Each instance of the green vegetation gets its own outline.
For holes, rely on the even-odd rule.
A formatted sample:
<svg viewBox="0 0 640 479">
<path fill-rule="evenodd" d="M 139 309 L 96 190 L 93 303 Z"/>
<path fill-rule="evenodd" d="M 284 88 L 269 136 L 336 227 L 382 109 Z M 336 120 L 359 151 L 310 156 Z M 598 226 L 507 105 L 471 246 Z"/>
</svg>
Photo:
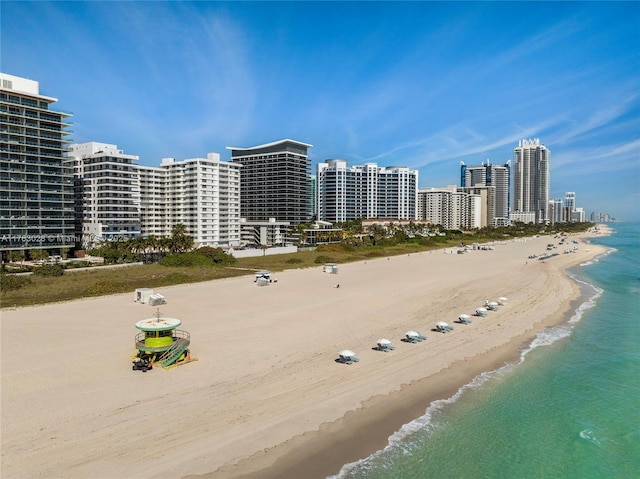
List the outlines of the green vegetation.
<svg viewBox="0 0 640 479">
<path fill-rule="evenodd" d="M 201 248 L 190 252 L 180 251 L 184 246 L 174 248 L 175 253 L 164 256 L 163 264 L 134 265 L 113 269 L 95 267 L 85 271 L 78 271 L 60 276 L 31 275 L 26 277 L 7 274 L 1 274 L 2 307 L 21 306 L 76 299 L 91 296 L 130 292 L 141 287 L 153 288 L 250 274 L 259 270 L 282 271 L 286 269 L 314 267 L 324 263 L 346 263 L 380 257 L 415 253 L 440 248 L 457 246 L 462 243 L 470 244 L 540 234 L 572 233 L 586 231 L 593 223 L 571 223 L 548 227 L 533 225 L 516 224 L 508 227 L 486 228 L 471 232 L 449 231 L 444 230 L 427 234 L 419 234 L 407 228 L 389 227 L 384 234 L 378 228 L 370 234 L 347 232 L 341 242 L 318 246 L 316 250 L 279 255 L 268 255 L 236 259 L 227 255 L 219 248 Z M 120 256 L 115 262 L 124 261 Z"/>
<path fill-rule="evenodd" d="M 59 263 L 53 264 L 47 264 L 37 267 L 33 272 L 34 275 L 55 277 L 63 275 L 65 269 L 63 265 Z"/>
<path fill-rule="evenodd" d="M 16 290 L 31 284 L 32 282 L 30 276 L 18 275 L 12 274 L 0 273 L 0 291 L 4 293 L 8 291 Z"/>
</svg>

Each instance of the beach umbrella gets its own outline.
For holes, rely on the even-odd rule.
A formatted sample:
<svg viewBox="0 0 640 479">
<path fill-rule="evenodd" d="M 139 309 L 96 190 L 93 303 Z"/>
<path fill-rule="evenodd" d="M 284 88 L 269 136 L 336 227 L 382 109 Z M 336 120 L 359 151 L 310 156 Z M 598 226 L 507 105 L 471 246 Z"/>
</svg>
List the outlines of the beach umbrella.
<svg viewBox="0 0 640 479">
<path fill-rule="evenodd" d="M 379 339 L 377 342 L 378 345 L 389 345 L 391 344 L 390 340 L 389 340 L 385 338 L 381 338 L 383 339 Z"/>
<path fill-rule="evenodd" d="M 418 337 L 419 335 L 420 334 L 415 331 L 407 331 L 406 334 L 407 337 Z"/>
<path fill-rule="evenodd" d="M 343 350 L 339 352 L 339 356 L 342 357 L 347 358 L 355 356 L 355 354 L 353 351 L 349 350 Z"/>
<path fill-rule="evenodd" d="M 459 320 L 463 321 L 471 319 L 470 318 L 470 316 L 466 314 L 462 314 L 459 316 Z"/>
</svg>

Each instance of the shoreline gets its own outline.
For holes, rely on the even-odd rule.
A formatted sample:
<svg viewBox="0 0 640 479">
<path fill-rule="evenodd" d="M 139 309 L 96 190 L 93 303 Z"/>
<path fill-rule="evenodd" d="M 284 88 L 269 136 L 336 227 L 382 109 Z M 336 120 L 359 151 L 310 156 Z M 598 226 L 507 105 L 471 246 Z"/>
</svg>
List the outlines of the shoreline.
<svg viewBox="0 0 640 479">
<path fill-rule="evenodd" d="M 223 467 L 213 472 L 202 475 L 186 476 L 182 479 L 252 479 L 256 477 L 263 479 L 279 479 L 285 477 L 304 477 L 308 479 L 336 477 L 345 465 L 360 461 L 385 448 L 389 443 L 390 437 L 405 425 L 423 416 L 434 402 L 450 399 L 482 374 L 494 372 L 505 366 L 518 366 L 522 351 L 546 328 L 567 324 L 580 306 L 593 296 L 587 289 L 592 286 L 581 283 L 566 275 L 574 287 L 574 295 L 566 300 L 554 317 L 536 324 L 533 329 L 525 332 L 509 342 L 482 353 L 475 357 L 458 361 L 431 376 L 414 381 L 387 395 L 374 396 L 365 401 L 358 409 L 349 411 L 336 422 L 321 424 L 319 429 L 291 438 L 286 442 L 243 459 L 236 465 Z M 577 268 L 578 263 L 569 268 Z"/>
<path fill-rule="evenodd" d="M 554 317 L 538 323 L 534 327 L 507 343 L 480 354 L 476 357 L 455 362 L 448 367 L 428 377 L 416 380 L 387 395 L 374 396 L 365 401 L 359 408 L 349 411 L 341 418 L 334 422 L 321 424 L 319 428 L 291 438 L 284 443 L 242 459 L 237 464 L 224 466 L 215 471 L 202 475 L 188 475 L 184 479 L 276 479 L 287 477 L 303 477 L 307 479 L 337 477 L 344 466 L 363 460 L 386 447 L 392 435 L 397 432 L 405 425 L 423 416 L 434 402 L 450 399 L 483 373 L 492 373 L 505 366 L 519 363 L 522 351 L 546 328 L 568 324 L 581 305 L 586 303 L 593 295 L 588 289 L 593 286 L 581 282 L 568 273 L 568 269 L 578 269 L 580 262 L 567 267 L 563 273 L 574 289 L 573 295 L 560 305 Z M 581 236 L 583 243 L 590 244 L 590 235 L 584 232 Z M 611 229 L 605 226 L 599 236 L 611 235 Z M 591 257 L 588 262 L 609 253 L 605 251 Z"/>
<path fill-rule="evenodd" d="M 54 477 L 226 478 L 291 476 L 304 469 L 303 478 L 337 474 L 344 464 L 359 460 L 384 447 L 390 435 L 407 423 L 423 415 L 432 400 L 448 398 L 478 375 L 517 357 L 519 349 L 548 324 L 561 323 L 579 287 L 564 271 L 597 256 L 606 249 L 583 242 L 576 254 L 562 254 L 545 261 L 525 261 L 528 255 L 545 249 L 549 236 L 496 245 L 495 251 L 474 251 L 460 255 L 439 251 L 341 264 L 339 277 L 322 272 L 322 267 L 279 272 L 277 284 L 257 288 L 251 276 L 162 288 L 167 304 L 161 307 L 163 315 L 180 318 L 193 339 L 192 354 L 200 361 L 166 371 L 158 367 L 146 374 L 130 371 L 135 321 L 153 315 L 155 309 L 132 301 L 128 294 L 2 311 L 2 477 Z M 509 305 L 445 334 L 428 331 L 439 320 L 453 321 L 459 314 L 472 312 L 487 299 L 505 295 Z M 350 366 L 335 363 L 337 350 L 354 349 L 361 362 Z M 399 342 L 406 331 L 414 329 L 427 334 L 428 341 L 417 344 Z M 389 354 L 371 350 L 378 338 L 389 337 L 397 348 Z"/>
</svg>

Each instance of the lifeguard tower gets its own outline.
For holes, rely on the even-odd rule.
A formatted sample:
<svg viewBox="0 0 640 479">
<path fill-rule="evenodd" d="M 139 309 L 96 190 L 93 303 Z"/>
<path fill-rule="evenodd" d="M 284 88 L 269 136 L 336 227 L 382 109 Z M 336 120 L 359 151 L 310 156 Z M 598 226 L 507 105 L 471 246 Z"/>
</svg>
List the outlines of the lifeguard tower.
<svg viewBox="0 0 640 479">
<path fill-rule="evenodd" d="M 176 318 L 162 317 L 158 308 L 158 310 L 155 317 L 138 321 L 134 326 L 142 331 L 136 335 L 135 340 L 136 349 L 138 350 L 137 357 L 155 363 L 160 363 L 163 368 L 166 368 L 192 361 L 189 350 L 190 340 L 190 334 L 185 331 L 176 329 L 181 325 L 181 321 Z"/>
</svg>

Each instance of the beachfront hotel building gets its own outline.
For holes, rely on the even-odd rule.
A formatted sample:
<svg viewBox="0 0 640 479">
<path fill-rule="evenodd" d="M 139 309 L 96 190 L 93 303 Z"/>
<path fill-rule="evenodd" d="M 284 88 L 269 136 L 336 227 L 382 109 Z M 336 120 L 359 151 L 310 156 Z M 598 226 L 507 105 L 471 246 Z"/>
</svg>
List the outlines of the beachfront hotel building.
<svg viewBox="0 0 640 479">
<path fill-rule="evenodd" d="M 277 141 L 248 148 L 230 147 L 232 163 L 242 166 L 240 184 L 240 213 L 246 224 L 269 221 L 272 217 L 277 222 L 285 221 L 295 225 L 310 222 L 312 218 L 311 194 L 312 190 L 311 175 L 311 165 L 308 155 L 308 149 L 313 145 L 289 139 Z"/>
<path fill-rule="evenodd" d="M 487 194 L 487 202 L 486 209 L 488 217 L 488 225 L 482 226 L 503 226 L 509 224 L 510 190 L 510 170 L 511 162 L 509 161 L 502 165 L 494 165 L 488 160 L 480 165 L 467 165 L 461 161 L 461 172 L 460 185 L 462 188 L 481 187 L 494 187 L 486 190 Z"/>
<path fill-rule="evenodd" d="M 240 165 L 220 160 L 219 153 L 209 153 L 206 158 L 198 158 L 179 161 L 172 158 L 164 158 L 159 167 L 143 166 L 138 167 L 140 178 L 141 232 L 142 236 L 171 237 L 173 227 L 178 224 L 184 224 L 188 235 L 193 237 L 195 246 L 232 247 L 240 244 Z"/>
<path fill-rule="evenodd" d="M 524 139 L 519 141 L 519 145 L 514 150 L 514 174 L 513 178 L 514 192 L 513 196 L 514 200 L 511 220 L 516 221 L 540 223 L 550 223 L 549 210 L 550 163 L 550 152 L 545 146 L 541 144 L 539 139 Z"/>
<path fill-rule="evenodd" d="M 50 108 L 58 99 L 39 94 L 39 82 L 11 75 L 0 73 L 0 251 L 4 260 L 13 251 L 24 253 L 32 249 L 41 249 L 57 255 L 74 246 L 74 203 L 72 171 L 64 160 L 70 140 L 69 121 L 71 114 Z"/>
<path fill-rule="evenodd" d="M 332 159 L 317 165 L 317 193 L 318 219 L 322 221 L 337 222 L 365 218 L 412 219 L 417 219 L 416 203 L 417 199 L 418 171 L 403 167 L 379 167 L 374 162 L 359 166 L 348 166 L 346 160 Z"/>
<path fill-rule="evenodd" d="M 419 188 L 418 193 L 418 219 L 440 225 L 446 229 L 465 229 L 480 228 L 482 224 L 482 195 L 465 192 L 454 185 L 440 188 Z"/>
<path fill-rule="evenodd" d="M 137 161 L 139 156 L 126 154 L 115 145 L 95 142 L 70 145 L 67 162 L 73 169 L 74 175 L 76 214 L 76 237 L 80 239 L 78 246 L 84 248 L 93 247 L 106 240 L 128 240 L 140 235 L 141 231 L 140 210 L 140 185 Z"/>
</svg>

